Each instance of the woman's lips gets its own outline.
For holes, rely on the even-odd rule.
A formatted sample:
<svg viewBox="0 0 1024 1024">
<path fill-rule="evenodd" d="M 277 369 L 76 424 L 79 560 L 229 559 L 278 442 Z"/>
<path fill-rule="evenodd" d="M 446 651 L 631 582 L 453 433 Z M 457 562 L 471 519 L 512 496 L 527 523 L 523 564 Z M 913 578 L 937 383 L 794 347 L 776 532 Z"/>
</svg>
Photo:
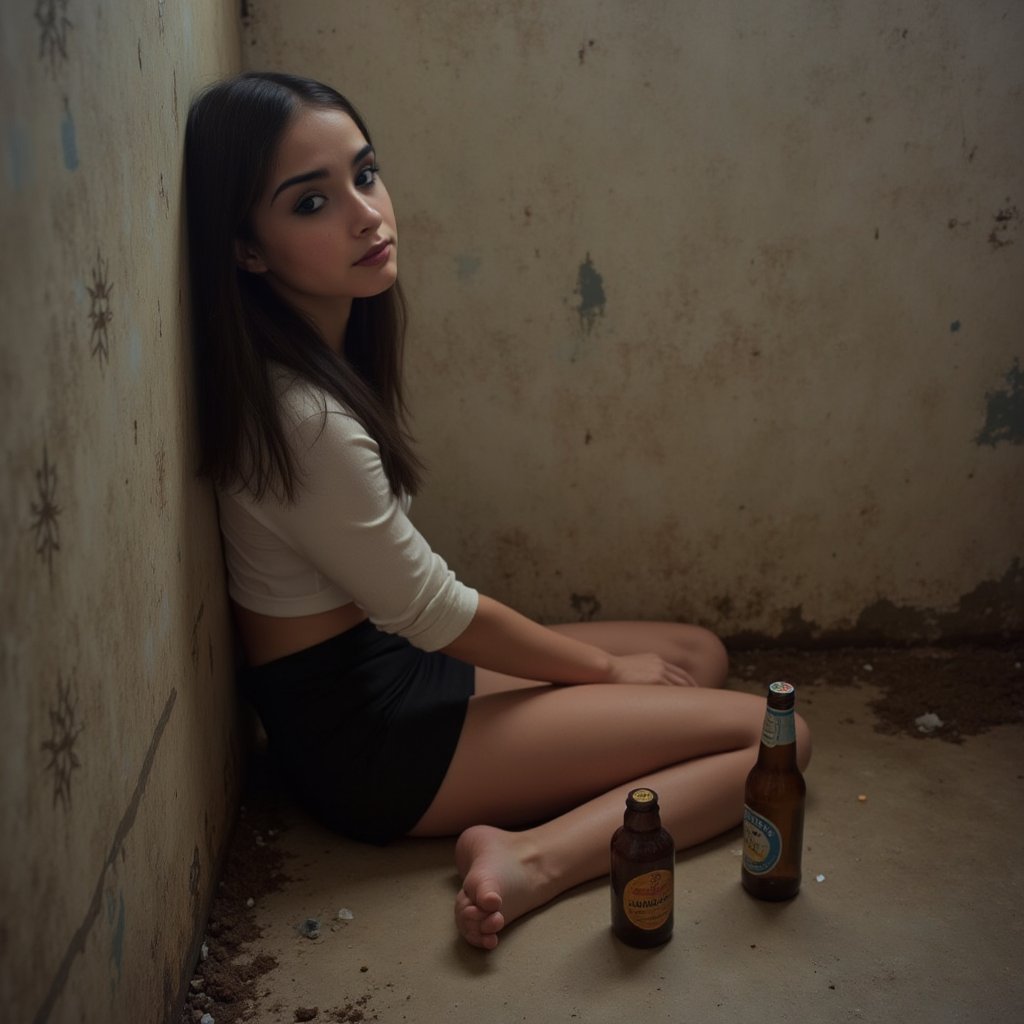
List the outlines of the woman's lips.
<svg viewBox="0 0 1024 1024">
<path fill-rule="evenodd" d="M 390 254 L 391 242 L 385 241 L 371 248 L 364 257 L 357 261 L 356 266 L 379 266 L 387 262 Z"/>
</svg>

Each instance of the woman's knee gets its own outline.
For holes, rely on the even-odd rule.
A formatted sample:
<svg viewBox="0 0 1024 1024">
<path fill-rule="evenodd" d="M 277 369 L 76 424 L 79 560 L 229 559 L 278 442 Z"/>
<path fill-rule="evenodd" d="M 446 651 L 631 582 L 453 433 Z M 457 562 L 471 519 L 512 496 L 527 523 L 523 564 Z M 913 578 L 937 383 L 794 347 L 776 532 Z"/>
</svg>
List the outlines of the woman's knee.
<svg viewBox="0 0 1024 1024">
<path fill-rule="evenodd" d="M 691 625 L 681 626 L 678 634 L 679 662 L 694 678 L 701 687 L 715 688 L 723 686 L 728 676 L 729 662 L 728 652 L 720 638 L 713 632 L 703 627 Z"/>
</svg>

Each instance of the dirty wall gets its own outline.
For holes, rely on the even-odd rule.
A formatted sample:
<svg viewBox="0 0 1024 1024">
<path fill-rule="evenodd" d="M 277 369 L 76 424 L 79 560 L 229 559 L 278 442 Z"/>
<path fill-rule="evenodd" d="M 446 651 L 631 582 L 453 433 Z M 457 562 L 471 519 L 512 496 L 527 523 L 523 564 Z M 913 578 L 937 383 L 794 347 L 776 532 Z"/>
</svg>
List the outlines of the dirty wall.
<svg viewBox="0 0 1024 1024">
<path fill-rule="evenodd" d="M 198 86 L 238 67 L 239 29 L 235 2 L 21 0 L 0 4 L 0 83 L 3 150 L 0 178 L 0 272 L 3 323 L 0 377 L 2 600 L 0 788 L 0 1008 L 10 1022 L 148 1022 L 169 1020 L 190 970 L 237 797 L 239 773 L 225 595 L 212 495 L 196 481 L 182 267 L 182 142 L 189 97 Z"/>
<path fill-rule="evenodd" d="M 1007 2 L 653 2 L 347 2 L 250 2 L 242 55 L 248 66 L 292 70 L 326 79 L 351 96 L 369 121 L 399 217 L 402 277 L 411 299 L 410 398 L 431 484 L 415 509 L 420 526 L 469 582 L 546 621 L 629 616 L 698 619 L 740 643 L 992 638 L 1020 628 L 1024 603 L 1024 374 L 1022 370 L 1024 147 L 1024 6 Z"/>
</svg>

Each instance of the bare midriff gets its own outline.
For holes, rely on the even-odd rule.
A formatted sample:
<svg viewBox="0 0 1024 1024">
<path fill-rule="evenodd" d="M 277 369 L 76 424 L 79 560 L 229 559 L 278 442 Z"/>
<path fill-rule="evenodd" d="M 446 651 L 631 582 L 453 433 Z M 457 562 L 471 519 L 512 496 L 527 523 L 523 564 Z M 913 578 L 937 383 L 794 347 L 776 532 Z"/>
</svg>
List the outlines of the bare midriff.
<svg viewBox="0 0 1024 1024">
<path fill-rule="evenodd" d="M 232 601 L 232 606 L 247 663 L 251 666 L 258 666 L 323 642 L 354 627 L 367 618 L 367 614 L 353 603 L 319 613 L 291 618 L 267 615 L 251 611 Z"/>
</svg>

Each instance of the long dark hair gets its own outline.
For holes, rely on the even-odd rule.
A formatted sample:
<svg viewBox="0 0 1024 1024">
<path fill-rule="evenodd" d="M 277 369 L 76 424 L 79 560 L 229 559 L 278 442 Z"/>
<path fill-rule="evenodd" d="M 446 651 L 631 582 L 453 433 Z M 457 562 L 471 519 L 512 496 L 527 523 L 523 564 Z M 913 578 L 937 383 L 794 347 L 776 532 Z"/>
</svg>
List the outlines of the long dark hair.
<svg viewBox="0 0 1024 1024">
<path fill-rule="evenodd" d="M 190 273 L 201 454 L 200 471 L 221 486 L 246 485 L 259 499 L 268 489 L 294 501 L 299 476 L 279 410 L 271 363 L 279 364 L 334 397 L 354 415 L 379 445 L 383 466 L 394 493 L 417 493 L 421 468 L 407 431 L 401 372 L 406 315 L 404 299 L 397 283 L 379 296 L 353 299 L 341 355 L 328 346 L 312 323 L 283 300 L 258 276 L 236 266 L 236 240 L 248 238 L 250 214 L 263 191 L 281 137 L 298 110 L 310 107 L 339 109 L 350 116 L 370 144 L 366 124 L 348 100 L 329 86 L 304 78 L 278 73 L 246 73 L 209 87 L 192 102 L 188 118 L 185 147 Z"/>
</svg>

